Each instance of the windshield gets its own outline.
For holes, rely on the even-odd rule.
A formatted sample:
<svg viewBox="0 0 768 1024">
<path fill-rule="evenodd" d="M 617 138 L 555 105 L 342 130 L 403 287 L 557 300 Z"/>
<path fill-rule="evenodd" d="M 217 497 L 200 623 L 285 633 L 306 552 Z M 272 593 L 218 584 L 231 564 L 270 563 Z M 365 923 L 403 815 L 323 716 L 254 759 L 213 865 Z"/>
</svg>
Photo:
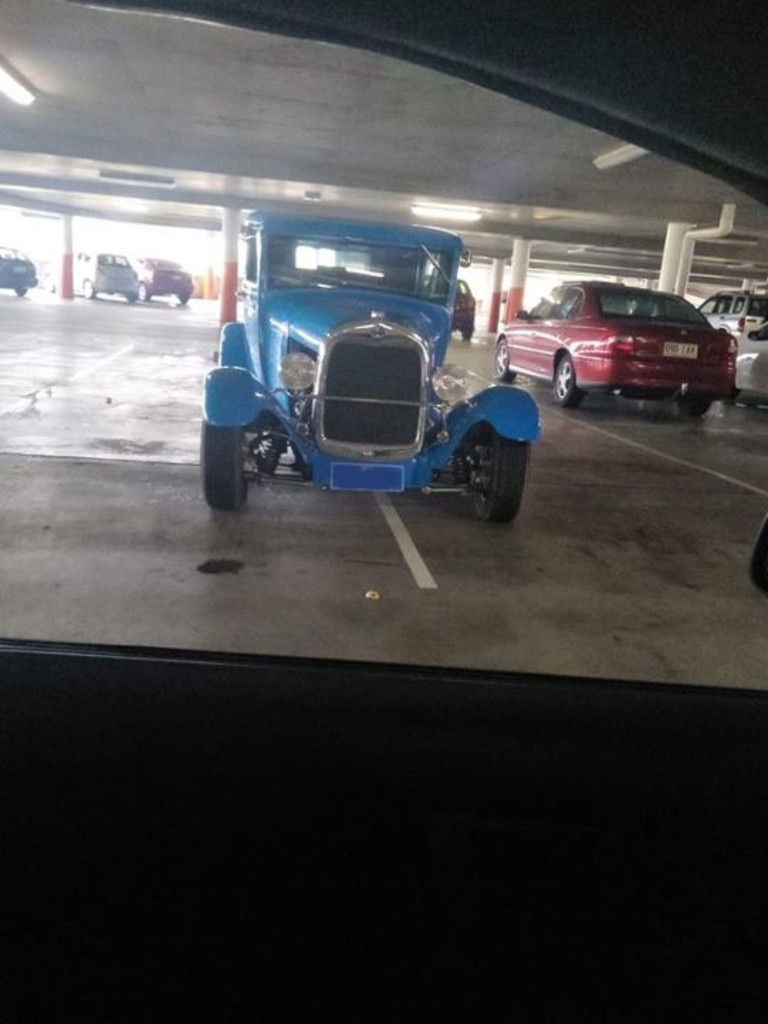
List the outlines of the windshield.
<svg viewBox="0 0 768 1024">
<path fill-rule="evenodd" d="M 111 266 L 125 268 L 130 266 L 129 262 L 126 257 L 118 255 L 106 254 L 102 254 L 98 256 L 98 264 L 101 266 Z"/>
<path fill-rule="evenodd" d="M 647 290 L 599 289 L 597 295 L 603 316 L 645 320 L 657 320 L 670 323 L 684 323 L 699 326 L 709 326 L 708 321 L 696 308 L 683 299 L 674 296 L 655 294 Z"/>
<path fill-rule="evenodd" d="M 386 291 L 443 304 L 447 302 L 455 257 L 451 251 L 363 243 L 332 239 L 305 239 L 296 237 L 279 236 L 269 239 L 269 287 L 274 288 L 338 288 Z"/>
</svg>

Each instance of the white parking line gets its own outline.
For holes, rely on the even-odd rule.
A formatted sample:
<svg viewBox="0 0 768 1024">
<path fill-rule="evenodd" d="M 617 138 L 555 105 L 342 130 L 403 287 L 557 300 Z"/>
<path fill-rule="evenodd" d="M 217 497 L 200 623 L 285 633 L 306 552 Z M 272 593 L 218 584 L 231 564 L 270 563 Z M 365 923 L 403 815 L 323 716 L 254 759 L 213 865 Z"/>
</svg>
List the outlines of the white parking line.
<svg viewBox="0 0 768 1024">
<path fill-rule="evenodd" d="M 437 589 L 437 584 L 420 554 L 406 527 L 392 503 L 388 493 L 377 492 L 374 497 L 400 549 L 402 555 L 411 572 L 418 587 L 422 589 Z"/>
<path fill-rule="evenodd" d="M 8 406 L 0 411 L 0 418 L 24 411 L 36 402 L 38 395 L 50 389 L 81 380 L 91 375 L 125 355 L 134 348 L 134 344 L 130 343 L 105 358 L 99 360 L 75 373 L 71 378 L 65 378 L 42 384 L 32 392 Z"/>
<path fill-rule="evenodd" d="M 647 445 L 634 441 L 601 427 L 595 426 L 553 410 L 547 410 L 551 415 L 588 430 L 669 462 L 709 475 L 721 481 L 762 496 L 768 499 L 768 491 L 734 477 L 659 450 Z"/>
</svg>

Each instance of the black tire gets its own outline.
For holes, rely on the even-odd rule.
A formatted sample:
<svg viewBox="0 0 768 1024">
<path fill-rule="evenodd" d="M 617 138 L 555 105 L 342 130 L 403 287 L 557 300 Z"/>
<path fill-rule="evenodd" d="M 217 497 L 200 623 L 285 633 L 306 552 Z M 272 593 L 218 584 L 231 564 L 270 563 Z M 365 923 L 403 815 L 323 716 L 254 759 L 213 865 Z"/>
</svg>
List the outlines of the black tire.
<svg viewBox="0 0 768 1024">
<path fill-rule="evenodd" d="M 13 289 L 18 297 L 24 297 L 28 291 L 28 287 L 18 287 Z"/>
<path fill-rule="evenodd" d="M 217 510 L 232 511 L 240 509 L 246 503 L 248 484 L 243 472 L 243 432 L 241 428 L 216 427 L 203 422 L 201 440 L 201 467 L 204 497 L 210 507 Z"/>
<path fill-rule="evenodd" d="M 568 354 L 564 354 L 556 364 L 553 377 L 552 388 L 554 401 L 561 407 L 570 408 L 578 408 L 584 397 L 584 392 L 579 389 L 577 385 L 575 371 L 572 360 Z"/>
<path fill-rule="evenodd" d="M 180 306 L 185 306 L 188 304 L 190 297 L 190 293 L 186 293 L 177 295 L 177 298 Z"/>
<path fill-rule="evenodd" d="M 138 292 L 128 292 L 130 293 L 125 293 L 125 297 L 126 301 L 130 304 L 135 304 L 138 300 L 139 297 Z"/>
<path fill-rule="evenodd" d="M 83 295 L 88 299 L 93 300 L 97 298 L 97 292 L 93 284 L 90 280 L 86 279 L 83 283 Z"/>
<path fill-rule="evenodd" d="M 678 400 L 677 404 L 681 415 L 686 418 L 693 419 L 703 417 L 710 409 L 712 401 L 703 399 L 692 399 L 688 400 Z"/>
<path fill-rule="evenodd" d="M 509 522 L 515 519 L 520 509 L 526 481 L 530 445 L 526 442 L 518 442 L 504 438 L 489 426 L 480 439 L 473 447 L 473 466 L 470 485 L 474 511 L 481 520 L 488 522 Z"/>
<path fill-rule="evenodd" d="M 474 333 L 474 327 L 469 329 L 461 331 L 461 335 L 464 342 L 470 342 L 472 337 Z"/>
<path fill-rule="evenodd" d="M 495 379 L 501 383 L 512 383 L 516 377 L 516 373 L 509 368 L 507 345 L 503 339 L 499 339 L 497 343 L 494 370 Z"/>
<path fill-rule="evenodd" d="M 152 295 L 144 282 L 140 282 L 138 290 L 138 297 L 139 301 L 146 302 L 150 302 L 152 299 Z"/>
</svg>

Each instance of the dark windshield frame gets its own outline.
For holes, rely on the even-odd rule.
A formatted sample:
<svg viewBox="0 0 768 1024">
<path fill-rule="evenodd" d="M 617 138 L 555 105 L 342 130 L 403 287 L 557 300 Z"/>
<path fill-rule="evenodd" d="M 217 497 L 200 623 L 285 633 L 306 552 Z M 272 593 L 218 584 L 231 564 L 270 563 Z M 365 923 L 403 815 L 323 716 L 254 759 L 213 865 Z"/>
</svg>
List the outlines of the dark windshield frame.
<svg viewBox="0 0 768 1024">
<path fill-rule="evenodd" d="M 451 249 L 434 249 L 427 246 L 390 244 L 336 237 L 307 237 L 300 235 L 270 235 L 267 240 L 267 286 L 271 290 L 315 289 L 374 290 L 413 298 L 445 306 L 449 304 L 457 270 L 458 254 Z M 341 257 L 341 262 L 304 268 L 296 266 L 296 249 L 300 246 L 320 250 L 332 250 Z M 354 269 L 354 254 L 366 265 Z"/>
</svg>

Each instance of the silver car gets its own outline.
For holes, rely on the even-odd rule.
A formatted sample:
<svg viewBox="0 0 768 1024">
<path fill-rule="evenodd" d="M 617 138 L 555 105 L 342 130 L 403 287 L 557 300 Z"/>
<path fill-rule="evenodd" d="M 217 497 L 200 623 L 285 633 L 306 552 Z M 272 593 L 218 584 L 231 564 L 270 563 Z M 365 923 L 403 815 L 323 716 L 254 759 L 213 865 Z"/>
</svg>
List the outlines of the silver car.
<svg viewBox="0 0 768 1024">
<path fill-rule="evenodd" d="M 107 253 L 92 254 L 78 253 L 74 263 L 74 289 L 77 294 L 81 294 L 90 299 L 94 299 L 100 294 L 123 295 L 129 303 L 137 302 L 139 289 L 137 274 L 126 257 L 122 255 Z"/>
</svg>

